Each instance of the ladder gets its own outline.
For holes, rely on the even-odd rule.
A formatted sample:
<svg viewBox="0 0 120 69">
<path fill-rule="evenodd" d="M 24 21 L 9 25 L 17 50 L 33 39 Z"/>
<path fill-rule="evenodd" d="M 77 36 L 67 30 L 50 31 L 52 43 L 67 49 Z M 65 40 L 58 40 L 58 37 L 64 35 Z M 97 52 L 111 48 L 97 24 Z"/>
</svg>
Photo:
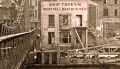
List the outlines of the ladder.
<svg viewBox="0 0 120 69">
<path fill-rule="evenodd" d="M 86 48 L 85 47 L 81 39 L 81 37 L 80 37 L 78 32 L 76 28 L 72 28 L 72 30 L 70 32 L 71 36 L 73 41 L 76 42 L 76 38 L 77 38 L 79 42 L 82 47 L 82 48 Z"/>
<path fill-rule="evenodd" d="M 72 44 L 74 47 L 75 49 L 76 47 L 76 40 L 77 36 L 76 38 L 74 31 L 75 33 L 74 29 L 71 29 L 70 33 L 72 42 Z M 77 48 L 78 48 L 78 47 L 77 46 Z"/>
</svg>

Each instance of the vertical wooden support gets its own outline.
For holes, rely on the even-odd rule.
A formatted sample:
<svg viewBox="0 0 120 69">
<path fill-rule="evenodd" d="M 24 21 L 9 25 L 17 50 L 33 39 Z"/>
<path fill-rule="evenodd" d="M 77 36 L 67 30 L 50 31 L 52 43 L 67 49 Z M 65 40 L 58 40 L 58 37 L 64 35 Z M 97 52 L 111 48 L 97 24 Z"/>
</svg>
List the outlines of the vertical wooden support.
<svg viewBox="0 0 120 69">
<path fill-rule="evenodd" d="M 11 47 L 12 46 L 11 41 L 10 39 L 9 41 L 9 46 Z"/>
<path fill-rule="evenodd" d="M 1 47 L 0 48 L 0 60 L 1 58 Z M 1 46 L 1 42 L 0 45 Z"/>
<path fill-rule="evenodd" d="M 1 55 L 3 58 L 4 54 L 4 50 L 2 48 L 4 47 L 4 43 L 2 41 L 1 46 Z"/>
<path fill-rule="evenodd" d="M 23 35 L 22 40 L 22 45 L 23 43 L 22 47 L 24 47 L 26 42 L 25 35 Z"/>
<path fill-rule="evenodd" d="M 7 44 L 7 40 L 5 40 L 4 43 L 4 55 L 6 58 L 7 54 L 8 47 Z"/>
<path fill-rule="evenodd" d="M 19 44 L 19 36 L 16 41 L 16 48 Z"/>
<path fill-rule="evenodd" d="M 50 51 L 49 56 L 49 64 L 52 64 L 52 53 Z"/>
<path fill-rule="evenodd" d="M 1 37 L 4 33 L 4 26 L 2 24 L 1 35 Z"/>
<path fill-rule="evenodd" d="M 7 41 L 7 46 L 10 47 L 11 47 L 10 44 L 10 40 Z M 10 56 L 10 53 L 11 49 L 8 49 L 8 56 Z"/>
<path fill-rule="evenodd" d="M 0 35 L 1 37 L 2 29 L 2 24 L 0 24 Z"/>
<path fill-rule="evenodd" d="M 8 48 L 9 50 L 8 46 L 9 48 L 8 44 L 8 40 L 6 40 L 5 43 L 5 47 L 6 47 L 5 51 L 5 55 L 8 56 Z"/>
<path fill-rule="evenodd" d="M 107 48 L 109 49 L 108 52 L 110 55 L 111 48 Z"/>
<path fill-rule="evenodd" d="M 85 32 L 85 47 L 88 48 L 88 29 L 86 29 Z M 85 51 L 88 52 L 88 49 Z"/>
<path fill-rule="evenodd" d="M 42 64 L 45 64 L 44 53 L 45 52 L 41 52 L 42 56 Z"/>
<path fill-rule="evenodd" d="M 14 41 L 14 49 L 16 46 L 17 38 L 15 38 Z"/>
<path fill-rule="evenodd" d="M 85 49 L 85 47 L 82 40 L 80 39 L 82 39 L 79 35 L 77 31 L 77 29 L 75 29 L 75 32 L 81 45 L 83 49 L 84 47 Z"/>
<path fill-rule="evenodd" d="M 11 43 L 11 46 L 14 47 L 13 41 L 14 40 L 10 39 Z"/>
<path fill-rule="evenodd" d="M 14 41 L 16 40 L 12 39 L 13 43 L 13 47 L 15 47 L 15 42 Z"/>
<path fill-rule="evenodd" d="M 76 38 L 73 33 L 74 29 L 72 28 L 70 32 L 72 45 L 73 45 L 73 48 L 75 48 L 76 44 Z"/>
<path fill-rule="evenodd" d="M 57 64 L 60 64 L 60 51 L 58 51 L 57 54 Z"/>
</svg>

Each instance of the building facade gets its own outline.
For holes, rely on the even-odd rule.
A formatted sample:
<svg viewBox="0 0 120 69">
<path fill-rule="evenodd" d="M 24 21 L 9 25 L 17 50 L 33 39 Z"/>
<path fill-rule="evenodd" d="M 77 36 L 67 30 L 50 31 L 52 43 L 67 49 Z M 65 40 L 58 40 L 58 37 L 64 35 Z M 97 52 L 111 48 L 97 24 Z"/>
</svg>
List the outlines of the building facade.
<svg viewBox="0 0 120 69">
<path fill-rule="evenodd" d="M 98 3 L 99 4 L 98 9 L 98 23 L 97 21 L 98 27 L 97 28 L 98 32 L 98 36 L 101 38 L 102 37 L 106 39 L 107 38 L 109 38 L 119 34 L 120 32 L 120 5 L 119 7 L 120 3 L 120 0 L 92 0 Z"/>
<path fill-rule="evenodd" d="M 79 34 L 84 44 L 88 43 L 87 42 L 87 32 L 88 22 L 89 24 L 88 19 L 88 12 L 89 0 L 41 0 L 41 36 L 42 42 L 41 40 L 42 46 L 46 47 L 57 46 L 68 46 L 68 47 L 72 46 L 72 40 L 71 29 L 75 27 L 79 27 L 81 32 L 81 34 Z"/>
</svg>

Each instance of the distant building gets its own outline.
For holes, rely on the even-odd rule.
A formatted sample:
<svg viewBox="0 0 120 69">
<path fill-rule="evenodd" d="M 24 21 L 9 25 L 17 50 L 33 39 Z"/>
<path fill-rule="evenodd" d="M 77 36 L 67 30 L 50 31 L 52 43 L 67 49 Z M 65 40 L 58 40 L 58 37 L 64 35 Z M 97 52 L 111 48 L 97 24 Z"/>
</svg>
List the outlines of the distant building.
<svg viewBox="0 0 120 69">
<path fill-rule="evenodd" d="M 1 0 L 0 3 L 0 36 L 3 36 L 15 33 L 15 29 L 14 31 L 12 27 L 10 27 L 12 23 L 15 18 L 15 8 L 13 7 L 11 2 L 9 1 L 11 0 Z"/>
<path fill-rule="evenodd" d="M 0 7 L 0 23 L 3 23 L 5 21 L 3 20 L 8 20 L 10 15 L 10 13 L 8 12 L 10 12 L 9 8 L 5 7 Z"/>
<path fill-rule="evenodd" d="M 40 20 L 38 14 L 39 16 L 39 13 L 38 8 L 39 10 L 38 6 L 40 6 L 37 4 L 41 3 L 39 1 L 41 0 L 26 0 L 25 5 L 25 26 L 26 30 L 29 30 L 35 28 L 35 25 L 36 21 L 38 25 L 41 23 L 38 23 L 39 21 Z"/>
<path fill-rule="evenodd" d="M 2 23 L 7 20 L 9 20 L 11 15 L 10 12 L 10 7 L 9 9 L 10 5 L 9 0 L 1 0 L 0 3 L 0 23 Z"/>
<path fill-rule="evenodd" d="M 98 31 L 98 35 L 101 39 L 101 37 L 105 38 L 109 38 L 115 36 L 115 35 L 120 33 L 120 12 L 119 14 L 120 10 L 120 0 L 91 0 L 97 2 L 99 4 L 98 9 L 98 19 L 97 23 L 98 25 L 97 29 L 99 32 Z"/>
</svg>

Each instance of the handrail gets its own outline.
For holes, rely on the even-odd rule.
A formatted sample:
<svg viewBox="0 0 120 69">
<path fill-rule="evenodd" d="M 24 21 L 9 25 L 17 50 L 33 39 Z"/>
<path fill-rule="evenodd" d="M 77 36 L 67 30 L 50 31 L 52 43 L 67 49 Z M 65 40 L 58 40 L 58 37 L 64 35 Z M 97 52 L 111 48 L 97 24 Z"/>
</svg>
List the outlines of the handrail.
<svg viewBox="0 0 120 69">
<path fill-rule="evenodd" d="M 26 34 L 33 32 L 34 31 L 28 31 L 30 32 L 25 32 L 14 34 L 4 36 L 0 37 L 0 42 L 4 41 L 4 40 L 12 38 Z"/>
</svg>

